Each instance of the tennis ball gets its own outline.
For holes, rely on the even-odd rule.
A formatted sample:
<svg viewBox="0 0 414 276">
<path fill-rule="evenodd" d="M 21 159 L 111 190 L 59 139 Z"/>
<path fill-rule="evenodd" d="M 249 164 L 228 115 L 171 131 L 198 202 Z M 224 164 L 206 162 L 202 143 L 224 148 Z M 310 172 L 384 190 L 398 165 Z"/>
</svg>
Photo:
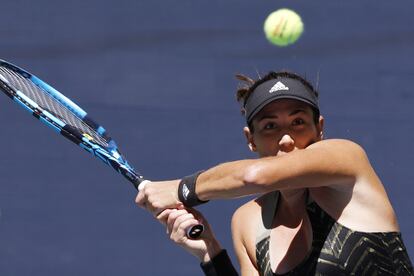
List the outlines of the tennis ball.
<svg viewBox="0 0 414 276">
<path fill-rule="evenodd" d="M 304 30 L 304 26 L 300 16 L 292 10 L 288 9 L 279 9 L 279 10 L 272 12 L 266 19 L 264 23 L 264 31 L 267 39 L 273 44 L 280 46 L 286 46 L 291 44 L 298 40 Z"/>
</svg>

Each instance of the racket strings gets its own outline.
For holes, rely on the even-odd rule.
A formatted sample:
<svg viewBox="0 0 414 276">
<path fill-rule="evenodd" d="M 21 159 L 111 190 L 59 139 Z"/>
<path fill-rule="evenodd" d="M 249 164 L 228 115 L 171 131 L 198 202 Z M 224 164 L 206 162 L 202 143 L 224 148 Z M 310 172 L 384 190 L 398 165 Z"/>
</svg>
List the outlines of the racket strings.
<svg viewBox="0 0 414 276">
<path fill-rule="evenodd" d="M 47 111 L 65 123 L 77 128 L 81 134 L 87 134 L 100 144 L 106 147 L 108 146 L 108 141 L 87 124 L 83 120 L 77 116 L 65 106 L 50 95 L 45 91 L 36 85 L 29 79 L 14 71 L 6 67 L 0 66 L 0 72 L 9 82 L 13 87 L 24 94 L 39 105 L 43 109 Z"/>
</svg>

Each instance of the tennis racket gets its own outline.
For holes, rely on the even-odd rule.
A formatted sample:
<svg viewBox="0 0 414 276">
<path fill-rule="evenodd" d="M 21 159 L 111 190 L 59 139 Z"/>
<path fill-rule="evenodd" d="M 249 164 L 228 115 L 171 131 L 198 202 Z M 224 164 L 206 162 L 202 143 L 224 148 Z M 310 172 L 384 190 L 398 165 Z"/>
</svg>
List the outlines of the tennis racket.
<svg viewBox="0 0 414 276">
<path fill-rule="evenodd" d="M 0 90 L 4 92 L 10 98 L 32 114 L 36 118 L 46 125 L 99 159 L 129 180 L 138 191 L 146 182 L 142 175 L 135 171 L 120 152 L 114 140 L 108 136 L 107 131 L 102 126 L 97 123 L 81 108 L 68 98 L 46 83 L 28 72 L 6 61 L 0 59 Z M 187 230 L 187 237 L 194 239 L 199 237 L 205 228 L 201 224 L 194 226 Z"/>
</svg>

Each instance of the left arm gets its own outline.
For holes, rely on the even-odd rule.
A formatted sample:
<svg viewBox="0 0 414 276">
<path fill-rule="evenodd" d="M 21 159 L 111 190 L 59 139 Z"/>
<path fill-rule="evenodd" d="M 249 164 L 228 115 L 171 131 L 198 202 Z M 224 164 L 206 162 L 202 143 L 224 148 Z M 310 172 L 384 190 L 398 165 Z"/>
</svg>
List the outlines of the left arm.
<svg viewBox="0 0 414 276">
<path fill-rule="evenodd" d="M 248 195 L 265 193 L 276 190 L 323 186 L 354 183 L 356 179 L 372 169 L 363 149 L 355 143 L 345 140 L 326 140 L 313 144 L 305 149 L 294 151 L 279 157 L 270 157 L 248 160 L 243 160 L 225 163 L 212 168 L 199 175 L 196 187 L 196 195 L 201 200 L 235 198 Z M 180 202 L 177 195 L 179 180 L 155 182 L 150 183 L 138 194 L 136 201 L 139 205 L 148 209 L 155 215 L 165 209 L 178 206 Z"/>
<path fill-rule="evenodd" d="M 252 160 L 244 160 L 226 163 L 217 166 L 201 174 L 197 180 L 196 193 L 199 199 L 204 200 L 232 198 L 259 193 L 261 194 L 276 190 L 288 189 L 307 188 L 348 183 L 352 182 L 365 170 L 370 167 L 368 160 L 362 148 L 356 144 L 352 142 L 344 140 L 326 140 L 313 144 L 305 149 L 297 150 L 279 157 L 269 157 Z"/>
</svg>

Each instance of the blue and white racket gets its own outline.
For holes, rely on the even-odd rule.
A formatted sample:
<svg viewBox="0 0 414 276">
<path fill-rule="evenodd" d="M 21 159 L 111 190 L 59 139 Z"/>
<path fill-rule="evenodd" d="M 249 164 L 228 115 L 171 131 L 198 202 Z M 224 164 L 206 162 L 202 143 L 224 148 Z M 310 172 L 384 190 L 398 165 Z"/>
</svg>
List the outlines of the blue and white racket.
<svg viewBox="0 0 414 276">
<path fill-rule="evenodd" d="M 36 118 L 46 125 L 98 158 L 121 174 L 133 184 L 136 189 L 142 188 L 146 181 L 141 174 L 137 173 L 128 163 L 126 159 L 121 154 L 114 140 L 109 137 L 105 129 L 97 123 L 81 108 L 68 98 L 46 83 L 28 72 L 6 61 L 0 59 L 0 90 L 2 91 L 15 102 L 27 110 Z M 195 239 L 199 237 L 204 229 L 203 225 L 197 225 L 190 228 L 187 232 L 188 237 Z"/>
</svg>

